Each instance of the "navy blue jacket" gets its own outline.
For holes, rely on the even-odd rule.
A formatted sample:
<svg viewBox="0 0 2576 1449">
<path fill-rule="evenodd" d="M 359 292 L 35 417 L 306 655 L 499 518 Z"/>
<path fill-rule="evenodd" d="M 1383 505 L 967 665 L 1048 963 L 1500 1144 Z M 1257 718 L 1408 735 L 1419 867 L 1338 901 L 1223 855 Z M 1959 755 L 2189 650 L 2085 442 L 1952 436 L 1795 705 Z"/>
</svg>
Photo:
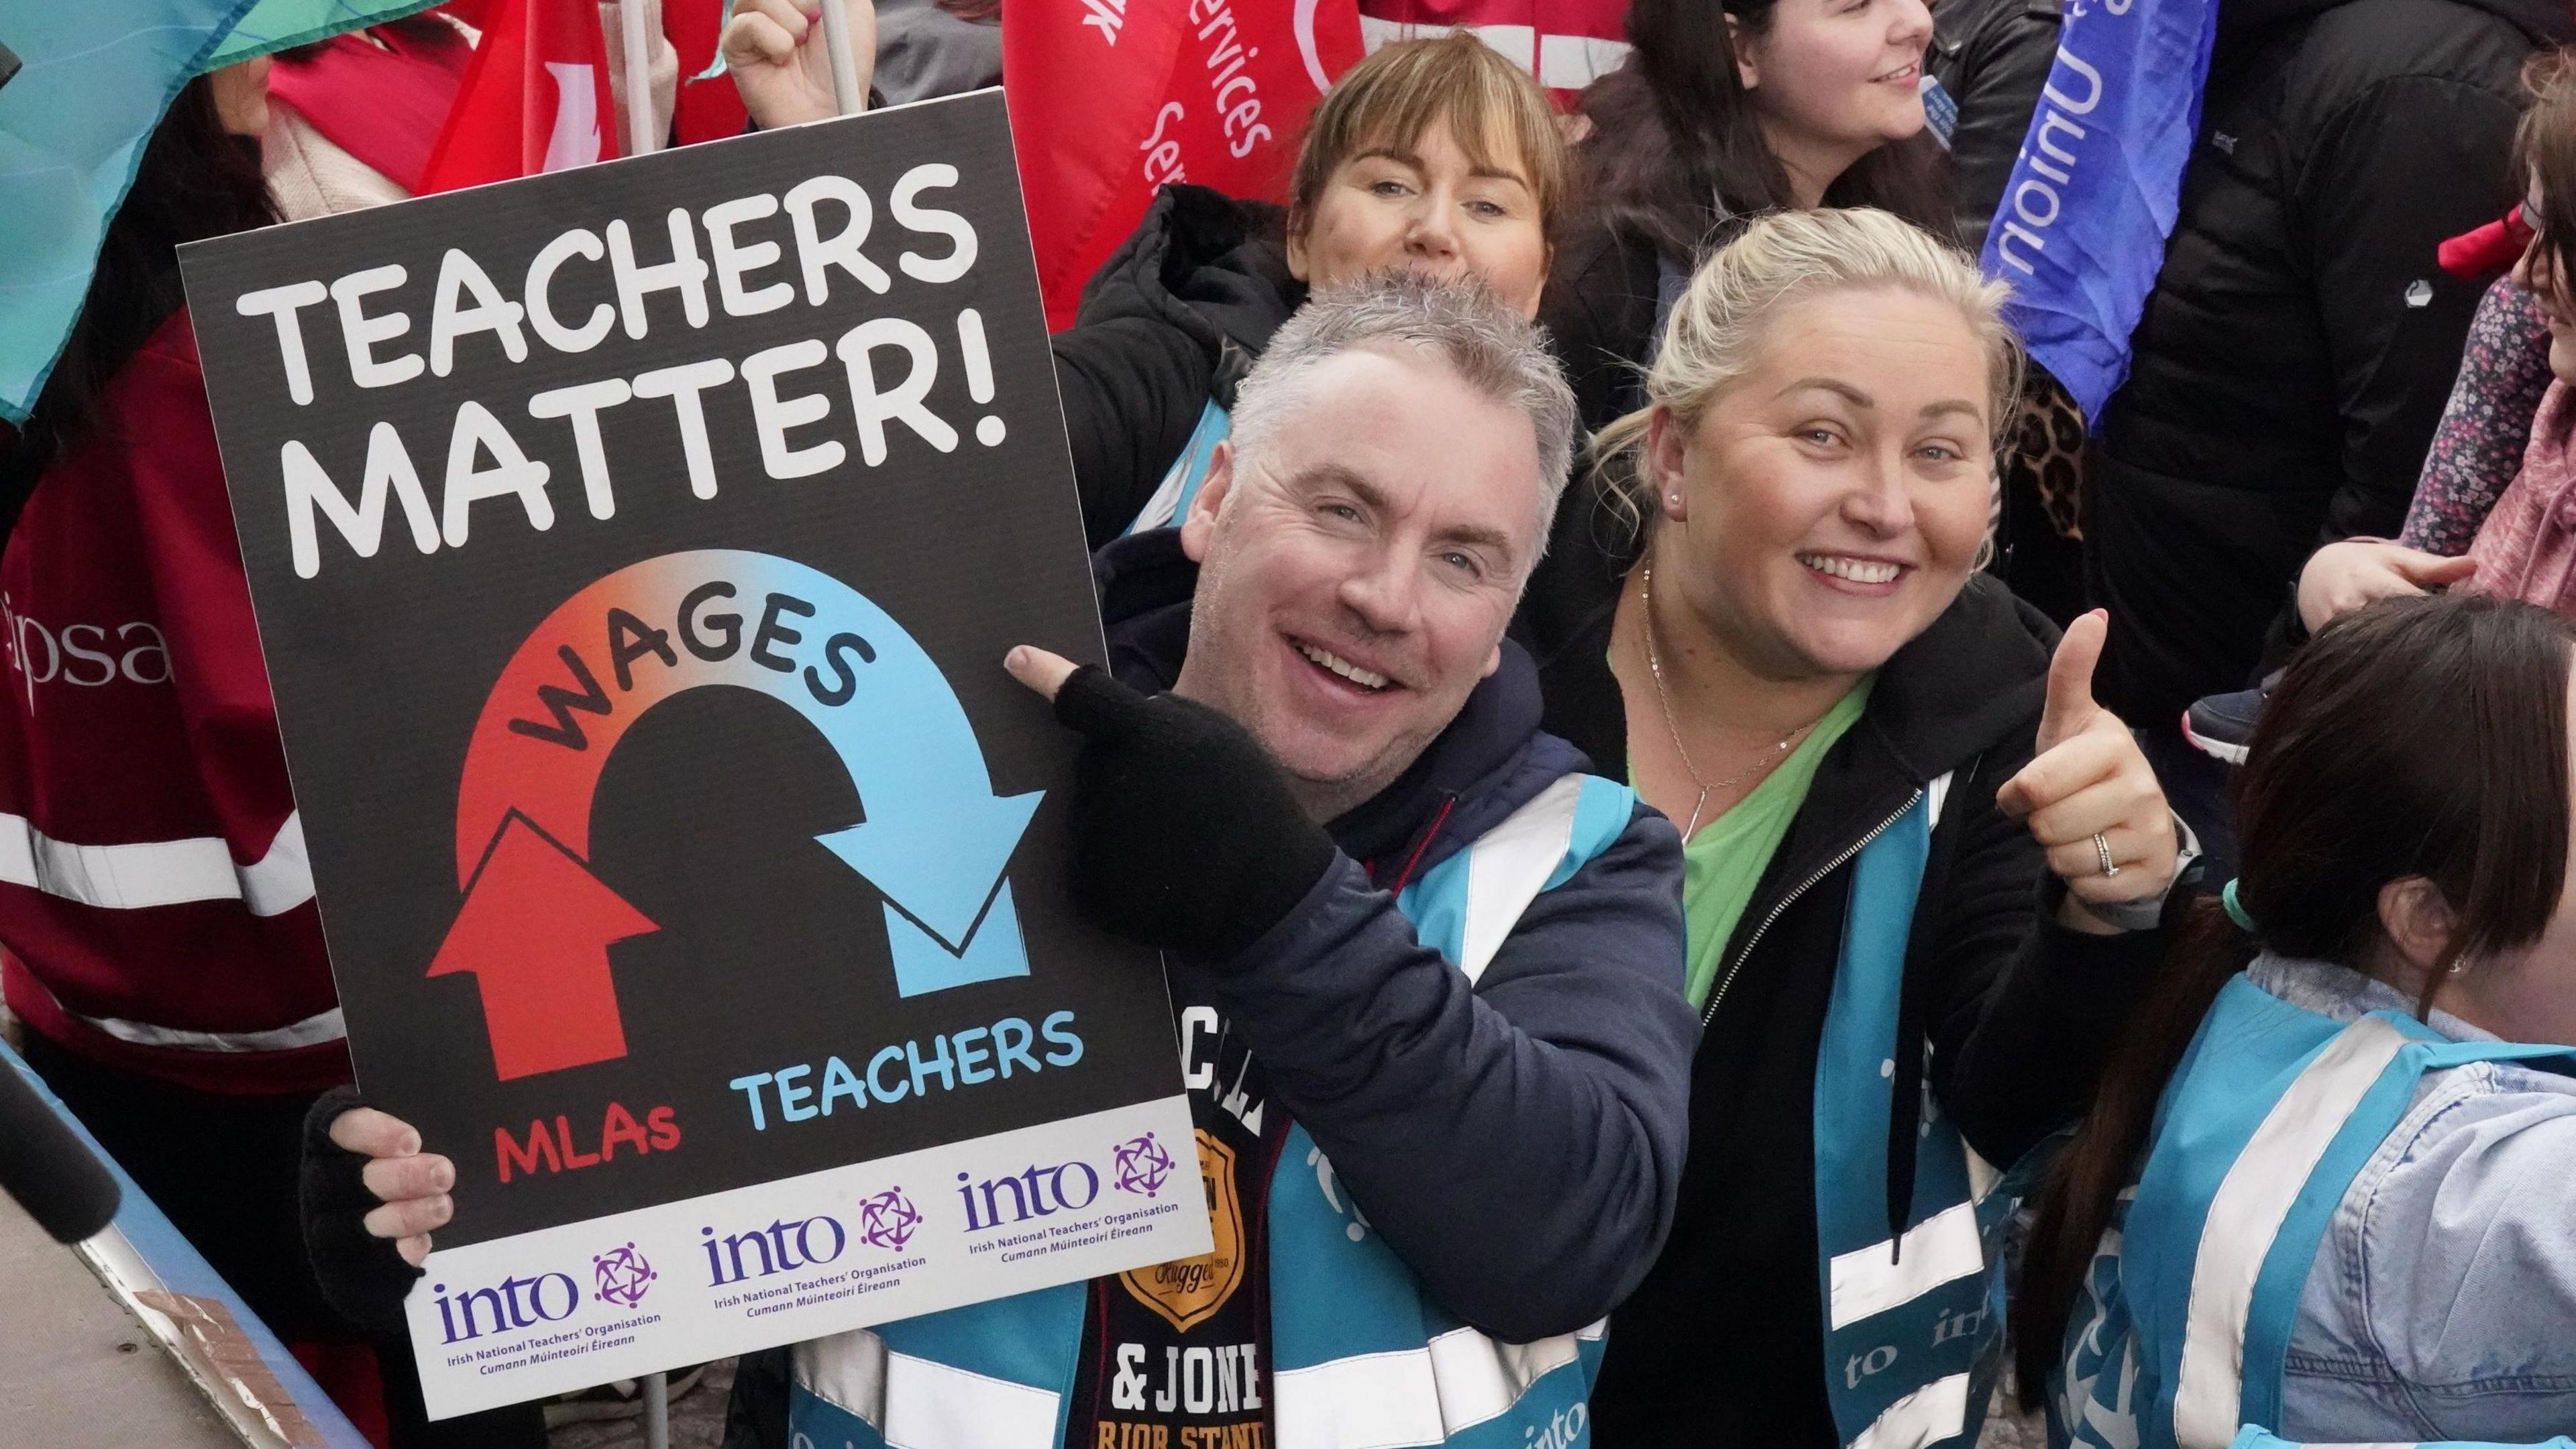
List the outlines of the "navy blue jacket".
<svg viewBox="0 0 2576 1449">
<path fill-rule="evenodd" d="M 1391 787 L 1327 826 L 1343 854 L 1294 914 L 1219 972 L 1174 964 L 1175 998 L 1217 1003 L 1264 1064 L 1273 1093 L 1322 1147 L 1368 1217 L 1437 1302 L 1483 1332 L 1510 1343 L 1570 1332 L 1604 1315 L 1641 1281 L 1671 1225 L 1686 1142 L 1690 1070 L 1700 1026 L 1683 997 L 1682 857 L 1675 828 L 1642 803 L 1608 850 L 1533 902 L 1475 987 L 1416 936 L 1392 889 L 1451 855 L 1565 775 L 1591 768 L 1579 750 L 1542 730 L 1538 671 L 1517 644 L 1504 643 L 1502 666 L 1477 687 L 1455 721 Z M 1183 662 L 1196 571 L 1167 529 L 1115 542 L 1097 560 L 1113 673 L 1140 690 L 1168 690 Z"/>
</svg>

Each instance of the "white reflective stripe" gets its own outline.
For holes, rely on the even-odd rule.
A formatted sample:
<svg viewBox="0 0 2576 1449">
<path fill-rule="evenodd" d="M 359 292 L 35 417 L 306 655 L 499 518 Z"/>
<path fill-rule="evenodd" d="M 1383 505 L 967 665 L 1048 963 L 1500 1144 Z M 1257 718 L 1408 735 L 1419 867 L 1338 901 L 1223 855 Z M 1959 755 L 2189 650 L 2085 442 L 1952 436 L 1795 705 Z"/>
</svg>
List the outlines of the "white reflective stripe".
<svg viewBox="0 0 2576 1449">
<path fill-rule="evenodd" d="M 303 905 L 314 893 L 299 812 L 290 814 L 259 863 L 236 867 L 228 844 L 218 836 L 113 845 L 79 845 L 53 840 L 20 815 L 0 813 L 0 881 L 25 886 L 77 903 L 109 909 L 139 909 L 199 901 L 239 899 L 257 916 L 274 916 Z"/>
<path fill-rule="evenodd" d="M 343 1040 L 346 1035 L 344 1016 L 339 1006 L 282 1027 L 242 1032 L 214 1032 L 170 1027 L 122 1019 L 87 1016 L 65 1007 L 42 982 L 29 973 L 27 980 L 69 1018 L 113 1038 L 138 1045 L 209 1052 L 244 1053 L 289 1050 Z"/>
<path fill-rule="evenodd" d="M 1046 1390 L 974 1373 L 908 1354 L 887 1352 L 884 1361 L 887 1413 L 879 1429 L 891 1449 L 1060 1449 L 1057 1427 L 1059 1396 Z"/>
<path fill-rule="evenodd" d="M 120 1019 L 87 1017 L 67 1010 L 65 1014 L 93 1029 L 120 1040 L 139 1045 L 211 1052 L 247 1053 L 289 1050 L 344 1040 L 346 1033 L 343 1011 L 337 1007 L 283 1027 L 240 1033 L 201 1032 Z"/>
<path fill-rule="evenodd" d="M 1833 1257 L 1829 1268 L 1830 1324 L 1836 1331 L 1850 1324 L 1900 1306 L 1941 1285 L 1982 1272 L 1984 1263 L 1973 1203 L 1960 1203 L 1914 1225 L 1903 1234 L 1898 1252 L 1886 1240 Z"/>
<path fill-rule="evenodd" d="M 1181 497 L 1190 471 L 1191 450 L 1185 446 L 1183 453 L 1167 470 L 1156 490 L 1149 498 L 1129 527 L 1128 533 L 1140 533 L 1169 526 L 1176 521 Z"/>
<path fill-rule="evenodd" d="M 1447 1438 L 1431 1351 L 1427 1348 L 1357 1356 L 1273 1374 L 1275 1441 L 1279 1449 L 1394 1449 L 1398 1446 L 1439 1445 Z"/>
<path fill-rule="evenodd" d="M 1965 1426 L 1970 1386 L 1969 1375 L 1962 1373 L 1942 1378 L 1897 1400 L 1852 1441 L 1848 1449 L 1919 1449 L 1960 1433 Z"/>
<path fill-rule="evenodd" d="M 794 1344 L 792 1358 L 795 1378 L 809 1392 L 882 1431 L 885 1405 L 887 1350 L 882 1337 L 869 1330 L 859 1329 Z"/>
<path fill-rule="evenodd" d="M 1563 1335 L 1527 1344 L 1503 1344 L 1472 1328 L 1462 1327 L 1433 1337 L 1428 1344 L 1440 1409 L 1448 1435 L 1505 1414 L 1533 1382 L 1545 1374 L 1575 1362 L 1579 1353 L 1575 1335 Z"/>
<path fill-rule="evenodd" d="M 1623 65 L 1630 48 L 1626 42 L 1586 36 L 1542 35 L 1539 41 L 1538 79 L 1547 89 L 1578 90 Z"/>
<path fill-rule="evenodd" d="M 1928 809 L 1927 820 L 1931 826 L 1937 827 L 1943 806 L 1955 772 L 1945 772 L 1929 782 L 1926 787 Z"/>
<path fill-rule="evenodd" d="M 1584 775 L 1568 773 L 1474 841 L 1470 848 L 1460 968 L 1473 986 L 1565 857 L 1584 784 Z"/>
<path fill-rule="evenodd" d="M 1981 1204 L 2000 1182 L 2002 1174 L 1970 1146 L 1962 1143 L 1972 1203 Z"/>
<path fill-rule="evenodd" d="M 2364 1016 L 2337 1034 L 2276 1102 L 2222 1181 L 2210 1205 L 2195 1257 L 2175 1399 L 2174 1439 L 2181 1449 L 2225 1449 L 2240 1431 L 2243 1341 L 2254 1285 L 2282 1222 L 2329 1144 L 2408 1038 L 2384 1019 Z"/>
</svg>

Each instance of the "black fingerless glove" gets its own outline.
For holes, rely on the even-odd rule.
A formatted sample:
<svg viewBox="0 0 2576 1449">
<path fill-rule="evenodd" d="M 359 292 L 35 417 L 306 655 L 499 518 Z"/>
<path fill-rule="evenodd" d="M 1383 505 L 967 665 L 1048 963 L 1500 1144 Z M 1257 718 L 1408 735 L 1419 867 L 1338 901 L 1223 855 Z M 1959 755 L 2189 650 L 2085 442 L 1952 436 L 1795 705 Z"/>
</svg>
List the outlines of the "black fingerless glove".
<svg viewBox="0 0 2576 1449">
<path fill-rule="evenodd" d="M 348 1084 L 325 1093 L 308 1112 L 304 1125 L 299 1195 L 304 1240 L 323 1298 L 333 1309 L 371 1333 L 391 1335 L 404 1332 L 403 1301 L 422 1271 L 403 1260 L 393 1240 L 372 1236 L 362 1221 L 381 1202 L 362 1182 L 366 1156 L 339 1147 L 328 1135 L 331 1124 L 343 1113 L 365 1105 L 356 1087 Z"/>
<path fill-rule="evenodd" d="M 1101 928 L 1203 964 L 1229 961 L 1287 917 L 1331 866 L 1337 853 L 1333 840 L 1298 807 L 1273 761 L 1247 731 L 1220 711 L 1169 693 L 1145 696 L 1088 665 L 1068 678 L 1055 699 L 1057 719 L 1089 737 L 1078 760 L 1070 808 L 1070 887 L 1076 908 Z"/>
</svg>

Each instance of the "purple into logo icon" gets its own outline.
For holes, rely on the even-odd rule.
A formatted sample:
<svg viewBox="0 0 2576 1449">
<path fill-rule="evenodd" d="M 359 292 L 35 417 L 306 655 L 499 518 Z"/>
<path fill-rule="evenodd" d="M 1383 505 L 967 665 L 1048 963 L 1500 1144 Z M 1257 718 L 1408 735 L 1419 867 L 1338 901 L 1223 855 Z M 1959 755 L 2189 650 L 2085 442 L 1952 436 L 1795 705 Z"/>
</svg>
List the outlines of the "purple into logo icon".
<svg viewBox="0 0 2576 1449">
<path fill-rule="evenodd" d="M 605 1254 L 594 1256 L 596 1296 L 602 1300 L 629 1309 L 637 1307 L 657 1276 L 650 1264 L 630 1242 Z"/>
<path fill-rule="evenodd" d="M 920 1214 L 898 1186 L 860 1201 L 860 1240 L 872 1246 L 899 1252 L 905 1248 L 921 1221 Z"/>
<path fill-rule="evenodd" d="M 1114 1150 L 1115 1187 L 1129 1193 L 1155 1198 L 1173 1170 L 1173 1160 L 1149 1131 L 1137 1138 L 1119 1143 Z"/>
</svg>

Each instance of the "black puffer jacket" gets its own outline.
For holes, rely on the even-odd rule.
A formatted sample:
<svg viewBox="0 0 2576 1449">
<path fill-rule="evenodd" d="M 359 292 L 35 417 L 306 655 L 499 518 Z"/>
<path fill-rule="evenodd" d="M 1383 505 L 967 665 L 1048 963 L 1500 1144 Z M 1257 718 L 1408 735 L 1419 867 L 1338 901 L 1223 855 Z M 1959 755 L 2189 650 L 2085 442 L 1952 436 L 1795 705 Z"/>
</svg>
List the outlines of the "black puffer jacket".
<svg viewBox="0 0 2576 1449">
<path fill-rule="evenodd" d="M 1075 325 L 1052 339 L 1056 372 L 1089 544 L 1096 549 L 1123 532 L 1155 491 L 1212 398 L 1230 407 L 1234 387 L 1307 292 L 1289 273 L 1282 238 L 1284 214 L 1276 206 L 1236 201 L 1206 187 L 1165 186 L 1136 230 L 1086 286 Z"/>
<path fill-rule="evenodd" d="M 1935 35 L 1926 58 L 1927 69 L 1954 98 L 1959 112 L 1950 143 L 1957 239 L 1970 254 L 1979 254 L 2053 63 L 2061 27 L 2061 0 L 1943 0 L 1934 10 Z"/>
<path fill-rule="evenodd" d="M 1815 1075 L 1860 845 L 1941 773 L 1953 774 L 1914 911 L 1900 1013 L 1931 1045 L 1931 1090 L 1971 1144 L 1992 1162 L 2011 1162 L 2076 1113 L 2163 949 L 2162 932 L 2090 937 L 2057 926 L 2042 851 L 2025 828 L 1996 809 L 1996 791 L 2031 757 L 2056 629 L 1981 574 L 1936 621 L 1881 668 L 1864 715 L 1827 754 L 1727 947 L 1694 1066 L 1689 1143 L 1676 1216 L 1660 1260 L 1617 1313 L 1592 1411 L 1603 1446 L 1666 1444 L 1832 1449 L 1839 1444 L 1826 1396 L 1813 1152 Z M 1603 773 L 1625 776 L 1628 733 L 1622 696 L 1605 660 L 1618 595 L 1636 554 L 1588 484 L 1570 493 L 1512 631 L 1539 662 L 1547 729 L 1583 748 Z M 1921 1053 L 1896 1052 L 1891 1136 L 1913 1140 Z"/>
<path fill-rule="evenodd" d="M 2319 543 L 2350 535 L 2396 533 L 2455 374 L 2479 286 L 2445 276 L 2434 263 L 2437 242 L 2501 215 L 2520 193 L 2508 159 L 2520 98 L 2518 73 L 2534 49 L 2576 34 L 2568 0 L 2225 0 L 2195 148 L 2159 280 L 2133 338 L 2133 372 L 2100 421 L 2086 526 L 2090 591 L 2111 613 L 2111 639 L 2096 690 L 2130 722 L 2169 730 L 2193 697 L 2245 685 L 2301 563 Z"/>
</svg>

